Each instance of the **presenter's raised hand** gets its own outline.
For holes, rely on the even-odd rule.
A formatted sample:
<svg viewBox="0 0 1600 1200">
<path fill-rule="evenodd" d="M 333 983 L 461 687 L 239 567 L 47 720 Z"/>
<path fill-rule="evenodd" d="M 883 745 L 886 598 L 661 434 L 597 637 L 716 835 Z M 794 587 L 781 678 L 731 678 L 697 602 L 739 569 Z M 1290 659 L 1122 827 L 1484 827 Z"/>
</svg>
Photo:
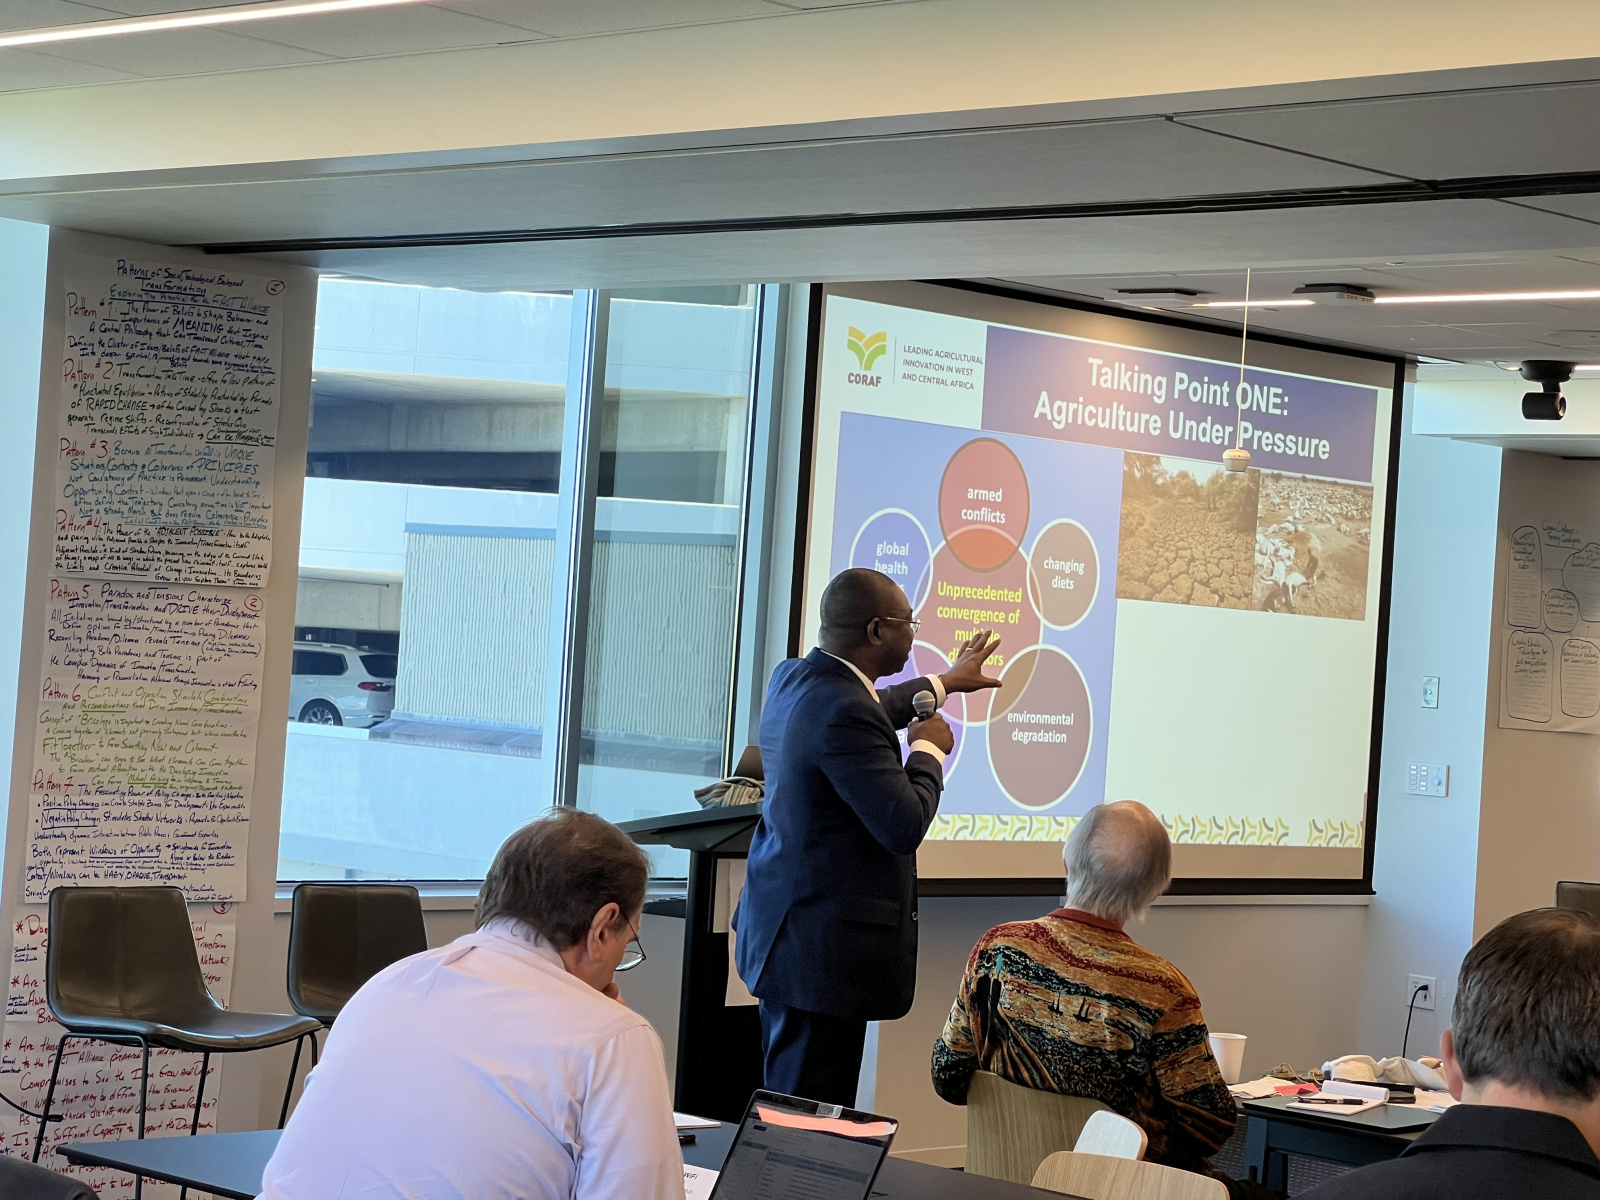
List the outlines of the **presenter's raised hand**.
<svg viewBox="0 0 1600 1200">
<path fill-rule="evenodd" d="M 953 733 L 942 715 L 936 712 L 926 720 L 912 721 L 907 730 L 908 745 L 923 740 L 930 742 L 946 754 L 952 753 L 954 748 Z"/>
<path fill-rule="evenodd" d="M 970 692 L 986 688 L 1000 687 L 1000 680 L 983 674 L 983 665 L 987 658 L 997 650 L 1000 644 L 1000 636 L 988 630 L 976 632 L 955 660 L 950 671 L 943 674 L 940 678 L 946 693 Z"/>
</svg>

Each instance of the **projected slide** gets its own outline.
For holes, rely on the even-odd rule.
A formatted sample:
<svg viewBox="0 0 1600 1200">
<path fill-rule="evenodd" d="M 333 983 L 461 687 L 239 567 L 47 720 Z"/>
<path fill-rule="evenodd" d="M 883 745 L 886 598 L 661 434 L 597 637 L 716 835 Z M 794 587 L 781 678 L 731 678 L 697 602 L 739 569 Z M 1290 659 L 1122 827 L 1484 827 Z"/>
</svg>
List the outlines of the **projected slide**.
<svg viewBox="0 0 1600 1200">
<path fill-rule="evenodd" d="M 901 583 L 921 624 L 904 678 L 939 672 L 975 630 L 994 628 L 1004 641 L 989 665 L 1004 683 L 997 692 L 951 698 L 944 711 L 956 736 L 933 840 L 1059 842 L 1086 808 L 1107 798 L 1137 797 L 1158 811 L 1179 844 L 1359 849 L 1364 834 L 1389 390 L 1373 385 L 1251 367 L 1240 385 L 1237 365 L 1144 346 L 1120 344 L 830 295 L 823 334 L 808 581 L 810 631 L 822 583 L 847 566 L 874 567 Z M 1252 469 L 1231 475 L 1220 462 L 1241 426 Z"/>
</svg>

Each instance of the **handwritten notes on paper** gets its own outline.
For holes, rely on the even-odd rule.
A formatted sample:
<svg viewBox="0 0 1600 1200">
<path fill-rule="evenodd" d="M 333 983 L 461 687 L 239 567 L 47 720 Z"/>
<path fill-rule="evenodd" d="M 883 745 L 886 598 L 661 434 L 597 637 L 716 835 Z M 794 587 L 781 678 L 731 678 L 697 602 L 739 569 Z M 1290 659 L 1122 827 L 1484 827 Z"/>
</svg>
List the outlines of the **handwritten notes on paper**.
<svg viewBox="0 0 1600 1200">
<path fill-rule="evenodd" d="M 56 494 L 54 570 L 77 575 L 257 587 L 264 584 L 270 561 L 273 466 L 278 420 L 285 283 L 221 270 L 117 259 L 75 258 L 67 263 Z"/>
<path fill-rule="evenodd" d="M 1515 526 L 1508 536 L 1500 718 L 1499 727 L 1600 733 L 1600 542 L 1586 540 L 1570 522 L 1545 518 Z"/>
<path fill-rule="evenodd" d="M 133 1178 L 106 1168 L 70 1168 L 52 1152 L 55 1144 L 136 1137 L 141 1058 L 139 1049 L 76 1040 L 68 1043 L 51 1109 L 65 1118 L 48 1126 L 41 1161 L 80 1178 L 106 1200 L 123 1200 L 134 1195 Z M 56 1043 L 63 1030 L 52 1020 L 44 996 L 44 959 L 49 936 L 45 909 L 19 909 L 12 927 L 13 948 L 0 1067 L 0 1089 L 36 1111 L 43 1105 Z M 146 1136 L 187 1134 L 199 1078 L 200 1056 L 158 1048 L 151 1053 Z M 236 940 L 236 921 L 230 905 L 193 905 L 189 911 L 205 982 L 218 1003 L 226 1004 L 230 993 Z M 0 1153 L 31 1155 L 37 1122 L 6 1107 L 0 1111 Z M 215 1130 L 218 1061 L 214 1058 L 208 1074 L 199 1127 L 202 1133 Z M 147 1181 L 144 1195 L 178 1197 L 178 1188 Z"/>
<path fill-rule="evenodd" d="M 49 579 L 45 644 L 39 687 L 23 899 L 42 903 L 53 887 L 65 884 L 173 884 L 194 900 L 242 900 L 265 629 L 261 594 L 241 589 L 62 578 Z"/>
</svg>

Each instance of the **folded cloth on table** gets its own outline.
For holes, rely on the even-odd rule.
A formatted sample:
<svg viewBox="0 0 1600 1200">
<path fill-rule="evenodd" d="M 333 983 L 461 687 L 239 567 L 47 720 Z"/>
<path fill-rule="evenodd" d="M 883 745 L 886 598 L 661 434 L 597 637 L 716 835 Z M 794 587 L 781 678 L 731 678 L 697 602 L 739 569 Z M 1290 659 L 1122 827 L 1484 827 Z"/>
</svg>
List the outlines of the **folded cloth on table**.
<svg viewBox="0 0 1600 1200">
<path fill-rule="evenodd" d="M 1380 1061 L 1366 1055 L 1346 1055 L 1323 1064 L 1324 1077 L 1355 1082 L 1411 1086 L 1436 1091 L 1448 1091 L 1448 1086 L 1440 1070 L 1441 1062 L 1438 1058 L 1425 1057 L 1414 1060 L 1397 1057 L 1386 1058 Z"/>
</svg>

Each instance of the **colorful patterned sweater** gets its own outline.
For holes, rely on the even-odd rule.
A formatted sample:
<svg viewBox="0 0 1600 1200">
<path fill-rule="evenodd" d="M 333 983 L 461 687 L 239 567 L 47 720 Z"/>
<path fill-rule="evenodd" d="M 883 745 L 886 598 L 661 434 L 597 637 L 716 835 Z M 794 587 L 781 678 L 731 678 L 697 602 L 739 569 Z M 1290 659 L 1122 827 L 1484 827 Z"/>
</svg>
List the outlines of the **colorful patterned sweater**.
<svg viewBox="0 0 1600 1200">
<path fill-rule="evenodd" d="M 1043 918 L 997 926 L 982 937 L 975 947 L 943 1034 L 934 1046 L 932 1065 L 934 1089 L 945 1100 L 964 1105 L 974 1071 L 986 1070 L 1023 1086 L 1095 1099 L 1143 1126 L 1149 1138 L 1147 1160 L 1190 1170 L 1206 1170 L 1205 1159 L 1222 1145 L 1235 1126 L 1235 1104 L 1213 1059 L 1198 997 L 1179 969 L 1139 945 L 1113 924 L 1077 910 L 1059 909 Z"/>
</svg>

